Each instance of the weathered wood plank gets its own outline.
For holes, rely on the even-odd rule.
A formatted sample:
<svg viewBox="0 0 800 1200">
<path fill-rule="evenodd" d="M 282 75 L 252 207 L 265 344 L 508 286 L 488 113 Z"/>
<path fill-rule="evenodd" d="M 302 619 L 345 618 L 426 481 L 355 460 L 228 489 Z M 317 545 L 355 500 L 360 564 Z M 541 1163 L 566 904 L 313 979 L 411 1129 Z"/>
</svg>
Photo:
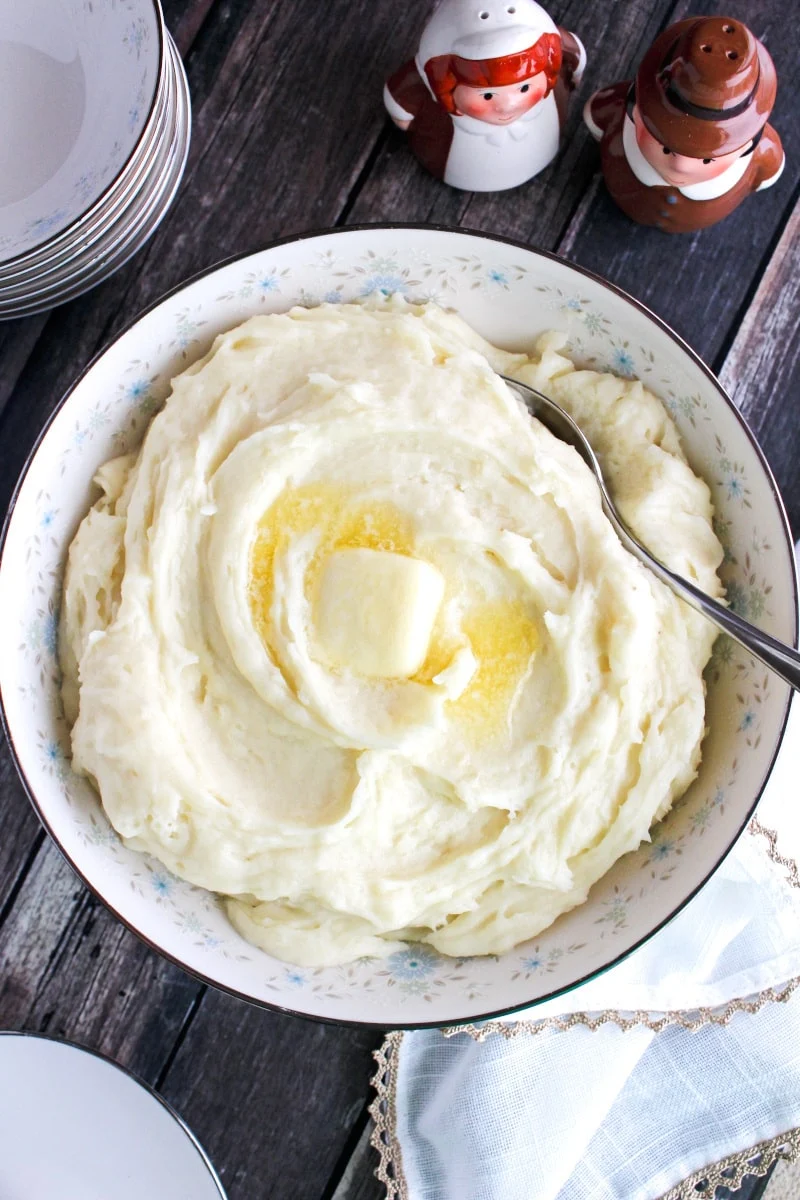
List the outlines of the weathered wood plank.
<svg viewBox="0 0 800 1200">
<path fill-rule="evenodd" d="M 4 739 L 0 738 L 0 915 L 4 912 L 6 906 L 25 873 L 34 848 L 43 841 L 41 827 L 25 794 Z"/>
<path fill-rule="evenodd" d="M 362 1113 L 372 1065 L 371 1051 L 378 1040 L 374 1033 L 312 1023 L 258 1010 L 210 989 L 162 1085 L 162 1093 L 184 1115 L 215 1161 L 231 1200 L 268 1197 L 272 1200 L 290 1200 L 321 1195 L 353 1123 Z"/>
<path fill-rule="evenodd" d="M 386 1195 L 386 1186 L 379 1182 L 374 1173 L 378 1158 L 377 1153 L 369 1142 L 374 1126 L 370 1119 L 366 1125 L 345 1171 L 329 1200 L 383 1200 Z"/>
<path fill-rule="evenodd" d="M 206 19 L 217 0 L 182 0 L 162 0 L 162 8 L 167 28 L 184 58 Z"/>
<path fill-rule="evenodd" d="M 798 315 L 800 311 L 800 205 L 798 201 L 727 355 L 721 374 L 721 379 L 757 435 L 775 473 L 786 503 L 795 537 L 800 537 L 800 426 L 796 398 L 800 392 L 800 340 L 798 336 Z"/>
<path fill-rule="evenodd" d="M 17 382 L 18 378 L 47 322 L 47 313 L 22 320 L 10 322 L 0 322 L 0 414 L 3 409 Z"/>
<path fill-rule="evenodd" d="M 99 902 L 92 898 L 49 840 L 37 857 L 0 932 L 0 1027 L 46 1032 L 101 1049 L 154 1083 L 196 998 L 200 985 L 149 949 L 125 929 Z"/>
</svg>

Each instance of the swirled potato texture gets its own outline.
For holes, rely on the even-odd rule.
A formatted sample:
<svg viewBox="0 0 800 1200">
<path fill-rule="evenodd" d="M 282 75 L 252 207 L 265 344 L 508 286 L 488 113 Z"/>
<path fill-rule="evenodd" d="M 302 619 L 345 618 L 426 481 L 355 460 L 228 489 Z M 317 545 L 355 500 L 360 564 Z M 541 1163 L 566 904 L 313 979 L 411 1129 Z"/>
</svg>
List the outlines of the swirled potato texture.
<svg viewBox="0 0 800 1200">
<path fill-rule="evenodd" d="M 532 418 L 495 372 L 513 374 L 553 396 L 576 417 L 596 447 L 626 519 L 662 559 L 718 596 L 721 549 L 712 531 L 710 493 L 687 465 L 672 420 L 643 384 L 573 367 L 558 335 L 543 335 L 533 355 L 501 352 L 436 305 L 328 305 L 253 318 L 217 339 L 208 355 L 179 377 L 137 454 L 110 462 L 97 475 L 101 496 L 81 525 L 70 550 L 60 633 L 65 708 L 72 725 L 73 766 L 93 779 L 111 822 L 128 845 L 152 854 L 177 875 L 224 896 L 230 919 L 244 937 L 287 962 L 321 965 L 388 953 L 404 940 L 424 941 L 455 956 L 499 953 L 535 935 L 576 904 L 620 856 L 638 846 L 696 775 L 704 729 L 704 669 L 715 634 L 624 550 L 602 512 L 596 483 L 577 453 Z"/>
</svg>

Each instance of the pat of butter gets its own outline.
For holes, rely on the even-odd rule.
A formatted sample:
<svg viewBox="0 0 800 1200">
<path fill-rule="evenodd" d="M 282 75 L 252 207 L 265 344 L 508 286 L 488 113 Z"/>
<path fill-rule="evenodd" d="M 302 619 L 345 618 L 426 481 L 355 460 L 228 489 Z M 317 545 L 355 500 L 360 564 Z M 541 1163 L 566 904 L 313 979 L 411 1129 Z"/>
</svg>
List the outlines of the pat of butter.
<svg viewBox="0 0 800 1200">
<path fill-rule="evenodd" d="M 431 635 L 444 592 L 444 579 L 438 570 L 426 562 L 400 554 L 363 548 L 335 550 L 328 558 L 321 573 L 316 606 L 316 631 L 321 649 L 331 662 L 370 677 L 409 677 L 419 670 L 426 658 Z"/>
</svg>

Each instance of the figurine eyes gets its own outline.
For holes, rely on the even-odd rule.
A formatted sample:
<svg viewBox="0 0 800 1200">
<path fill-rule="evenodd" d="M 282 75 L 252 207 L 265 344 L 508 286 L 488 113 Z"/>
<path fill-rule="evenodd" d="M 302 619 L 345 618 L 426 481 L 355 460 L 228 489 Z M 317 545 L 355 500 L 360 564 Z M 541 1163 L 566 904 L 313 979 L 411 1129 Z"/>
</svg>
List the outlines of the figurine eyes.
<svg viewBox="0 0 800 1200">
<path fill-rule="evenodd" d="M 487 101 L 491 101 L 494 97 L 494 93 L 489 91 L 482 94 L 482 98 Z M 528 92 L 530 86 L 529 84 L 525 84 L 521 86 L 520 91 L 524 93 Z"/>
<path fill-rule="evenodd" d="M 669 148 L 664 146 L 662 149 L 663 154 L 670 157 L 673 153 Z M 704 165 L 710 164 L 712 160 L 709 158 L 704 158 L 702 161 Z"/>
</svg>

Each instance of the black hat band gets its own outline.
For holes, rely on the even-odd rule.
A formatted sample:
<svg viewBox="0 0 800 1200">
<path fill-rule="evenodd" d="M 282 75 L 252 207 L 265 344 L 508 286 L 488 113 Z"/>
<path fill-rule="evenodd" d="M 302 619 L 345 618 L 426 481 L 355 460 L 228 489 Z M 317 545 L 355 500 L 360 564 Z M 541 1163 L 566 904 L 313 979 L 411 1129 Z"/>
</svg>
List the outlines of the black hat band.
<svg viewBox="0 0 800 1200">
<path fill-rule="evenodd" d="M 742 114 L 751 106 L 760 81 L 760 70 L 759 75 L 754 86 L 745 98 L 734 106 L 724 109 L 719 109 L 698 105 L 688 100 L 677 90 L 668 74 L 663 72 L 661 78 L 664 83 L 666 77 L 669 81 L 665 89 L 665 98 L 680 112 L 697 120 L 719 122 L 734 118 Z"/>
</svg>

